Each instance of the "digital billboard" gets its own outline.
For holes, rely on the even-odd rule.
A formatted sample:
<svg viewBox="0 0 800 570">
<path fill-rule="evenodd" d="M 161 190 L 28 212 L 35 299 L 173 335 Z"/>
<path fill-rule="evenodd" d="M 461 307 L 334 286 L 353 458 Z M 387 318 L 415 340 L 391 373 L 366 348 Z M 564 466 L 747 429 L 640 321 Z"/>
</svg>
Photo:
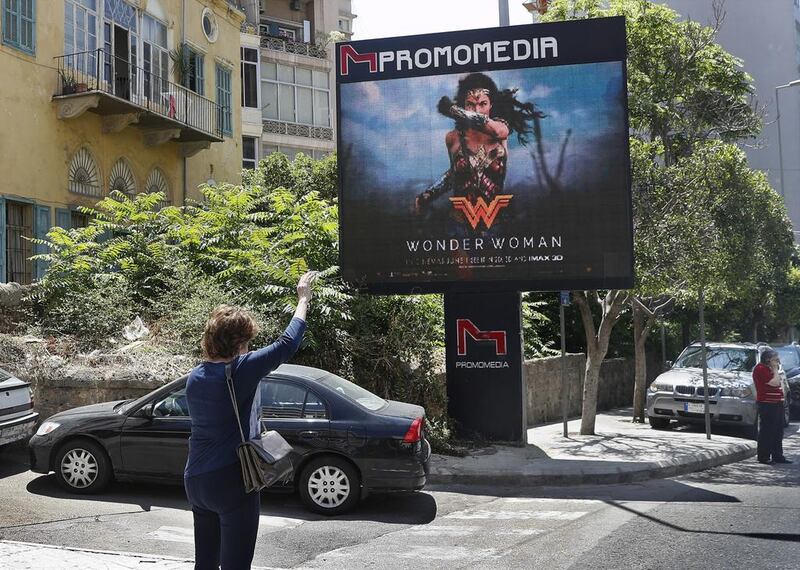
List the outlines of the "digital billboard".
<svg viewBox="0 0 800 570">
<path fill-rule="evenodd" d="M 341 268 L 344 279 L 367 291 L 390 293 L 439 292 L 475 292 L 593 288 L 630 288 L 633 284 L 633 261 L 624 18 L 608 18 L 339 43 L 336 47 Z"/>
</svg>

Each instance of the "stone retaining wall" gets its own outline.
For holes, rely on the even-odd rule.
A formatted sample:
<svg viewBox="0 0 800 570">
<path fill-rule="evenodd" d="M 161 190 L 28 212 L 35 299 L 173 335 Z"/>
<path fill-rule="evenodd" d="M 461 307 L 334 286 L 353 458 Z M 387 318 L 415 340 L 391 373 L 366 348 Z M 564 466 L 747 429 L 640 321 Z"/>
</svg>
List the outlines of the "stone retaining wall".
<svg viewBox="0 0 800 570">
<path fill-rule="evenodd" d="M 49 352 L 42 339 L 20 337 L 0 334 L 0 367 L 11 372 L 21 379 L 31 383 L 33 388 L 35 408 L 42 420 L 62 410 L 100 402 L 137 398 L 179 377 L 194 365 L 194 360 L 186 357 L 144 352 L 118 352 L 114 354 L 91 353 L 72 357 L 70 362 Z"/>
<path fill-rule="evenodd" d="M 527 386 L 527 421 L 529 426 L 560 420 L 562 416 L 561 356 L 557 356 L 525 361 L 523 373 Z M 634 363 L 633 358 L 606 359 L 601 366 L 598 394 L 598 411 L 632 405 L 634 381 Z M 583 389 L 583 378 L 586 359 L 585 354 L 566 354 L 566 382 L 569 392 L 569 416 L 573 417 L 581 415 Z M 652 355 L 648 355 L 647 375 L 649 384 L 661 371 L 659 360 Z"/>
</svg>

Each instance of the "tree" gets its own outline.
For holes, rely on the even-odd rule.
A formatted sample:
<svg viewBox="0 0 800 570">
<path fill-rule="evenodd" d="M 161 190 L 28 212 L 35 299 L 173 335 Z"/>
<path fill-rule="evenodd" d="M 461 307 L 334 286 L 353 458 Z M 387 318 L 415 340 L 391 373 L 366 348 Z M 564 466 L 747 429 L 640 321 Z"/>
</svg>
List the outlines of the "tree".
<svg viewBox="0 0 800 570">
<path fill-rule="evenodd" d="M 626 16 L 629 52 L 628 61 L 628 80 L 633 178 L 634 226 L 637 278 L 635 291 L 577 292 L 575 296 L 587 339 L 587 359 L 585 371 L 581 434 L 594 433 L 600 365 L 607 352 L 610 335 L 630 299 L 634 298 L 635 346 L 640 363 L 637 367 L 637 394 L 643 391 L 644 374 L 643 359 L 644 340 L 658 312 L 666 307 L 663 296 L 698 284 L 697 278 L 719 267 L 698 237 L 714 231 L 714 220 L 702 215 L 702 194 L 692 198 L 699 185 L 684 180 L 680 187 L 671 180 L 681 165 L 680 158 L 692 155 L 704 140 L 734 141 L 757 133 L 760 127 L 760 117 L 752 105 L 752 81 L 740 68 L 740 62 L 715 43 L 716 28 L 708 28 L 693 22 L 681 22 L 671 9 L 642 0 L 554 0 L 546 17 L 547 21 L 616 16 Z M 595 325 L 592 305 L 599 307 L 600 324 Z M 700 273 L 693 271 L 694 261 L 700 261 Z M 675 231 L 683 225 L 689 227 L 689 232 Z"/>
</svg>

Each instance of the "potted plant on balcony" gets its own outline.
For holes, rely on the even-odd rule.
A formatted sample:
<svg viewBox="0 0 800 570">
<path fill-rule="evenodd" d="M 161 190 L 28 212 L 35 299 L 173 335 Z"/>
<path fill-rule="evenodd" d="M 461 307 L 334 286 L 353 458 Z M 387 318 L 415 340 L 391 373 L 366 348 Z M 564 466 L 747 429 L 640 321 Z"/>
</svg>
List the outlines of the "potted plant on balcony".
<svg viewBox="0 0 800 570">
<path fill-rule="evenodd" d="M 59 70 L 59 74 L 61 79 L 62 88 L 61 90 L 61 94 L 64 95 L 72 94 L 76 92 L 76 82 L 73 73 L 68 73 L 64 70 Z"/>
<path fill-rule="evenodd" d="M 88 84 L 84 82 L 76 82 L 75 85 L 75 92 L 78 93 L 84 93 L 88 91 Z"/>
</svg>

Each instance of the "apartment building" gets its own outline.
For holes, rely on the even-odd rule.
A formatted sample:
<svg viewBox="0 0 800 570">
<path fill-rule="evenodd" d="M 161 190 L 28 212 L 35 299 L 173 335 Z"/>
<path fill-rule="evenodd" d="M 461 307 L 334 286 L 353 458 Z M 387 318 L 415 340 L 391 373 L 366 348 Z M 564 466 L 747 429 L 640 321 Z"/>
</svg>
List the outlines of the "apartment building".
<svg viewBox="0 0 800 570">
<path fill-rule="evenodd" d="M 141 192 L 163 191 L 166 203 L 181 205 L 188 199 L 200 199 L 199 184 L 240 181 L 242 163 L 240 53 L 240 32 L 246 16 L 237 3 L 224 0 L 2 0 L 0 19 L 0 205 L 0 282 L 31 283 L 44 272 L 45 265 L 28 257 L 43 250 L 25 238 L 44 237 L 51 226 L 76 227 L 88 222 L 78 207 L 91 206 L 114 190 L 133 196 Z"/>
<path fill-rule="evenodd" d="M 332 48 L 335 41 L 352 37 L 351 0 L 240 0 L 247 15 L 247 22 L 241 34 L 242 120 L 243 167 L 252 169 L 261 158 L 279 150 L 292 158 L 300 152 L 318 159 L 335 151 L 335 79 Z"/>
<path fill-rule="evenodd" d="M 756 103 L 765 109 L 764 126 L 758 138 L 743 145 L 751 167 L 767 172 L 772 187 L 782 195 L 795 230 L 795 242 L 800 236 L 800 90 L 797 85 L 777 90 L 777 101 L 775 88 L 800 78 L 800 0 L 726 0 L 723 4 L 724 18 L 717 40 L 726 50 L 742 60 L 744 69 L 753 77 L 756 89 Z M 668 5 L 684 18 L 705 24 L 714 23 L 714 6 L 712 0 L 664 0 L 656 2 Z M 780 110 L 780 124 L 777 118 Z"/>
</svg>

